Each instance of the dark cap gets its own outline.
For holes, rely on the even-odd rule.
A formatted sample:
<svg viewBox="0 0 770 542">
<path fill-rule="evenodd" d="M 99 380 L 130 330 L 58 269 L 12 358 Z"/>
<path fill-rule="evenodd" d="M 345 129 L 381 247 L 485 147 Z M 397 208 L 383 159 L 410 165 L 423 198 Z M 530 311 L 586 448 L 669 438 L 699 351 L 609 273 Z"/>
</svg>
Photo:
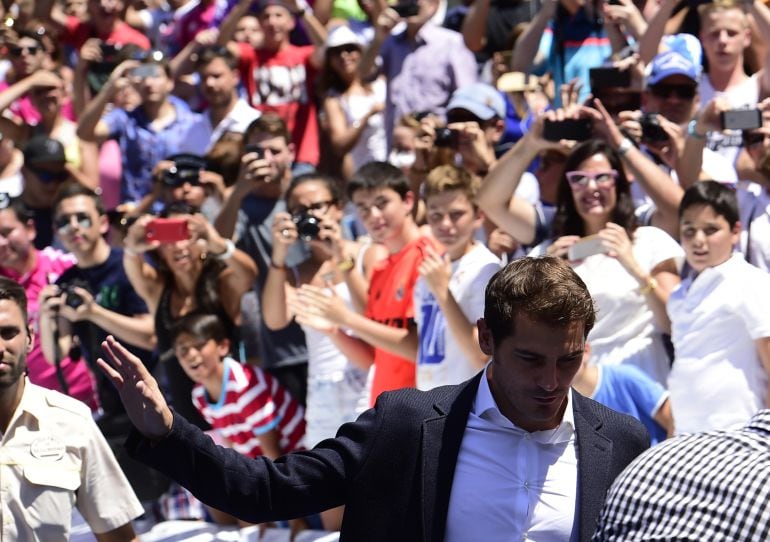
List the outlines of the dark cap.
<svg viewBox="0 0 770 542">
<path fill-rule="evenodd" d="M 44 135 L 37 135 L 30 139 L 23 148 L 24 161 L 26 165 L 33 165 L 43 163 L 66 163 L 65 150 L 61 142 Z"/>
<path fill-rule="evenodd" d="M 168 157 L 166 160 L 173 161 L 176 166 L 181 169 L 196 169 L 194 170 L 206 169 L 207 165 L 206 159 L 202 156 L 190 153 L 178 153 Z"/>
</svg>

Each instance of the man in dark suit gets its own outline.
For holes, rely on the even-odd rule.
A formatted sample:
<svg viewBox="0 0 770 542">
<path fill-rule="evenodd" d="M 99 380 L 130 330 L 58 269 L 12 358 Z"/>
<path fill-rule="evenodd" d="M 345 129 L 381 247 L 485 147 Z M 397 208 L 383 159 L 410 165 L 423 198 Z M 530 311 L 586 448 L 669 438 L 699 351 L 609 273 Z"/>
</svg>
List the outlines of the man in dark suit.
<svg viewBox="0 0 770 542">
<path fill-rule="evenodd" d="M 589 540 L 607 489 L 619 472 L 648 445 L 649 437 L 641 424 L 579 395 L 569 386 L 580 365 L 586 337 L 594 322 L 594 306 L 583 282 L 562 259 L 528 258 L 513 262 L 493 277 L 486 289 L 485 317 L 478 322 L 480 346 L 492 359 L 484 371 L 463 385 L 442 387 L 426 392 L 408 389 L 382 394 L 373 408 L 310 451 L 289 454 L 273 462 L 265 458 L 250 459 L 214 445 L 211 440 L 167 407 L 156 383 L 138 360 L 111 338 L 103 344 L 106 360 L 99 363 L 116 384 L 138 431 L 127 441 L 130 453 L 173 478 L 206 503 L 248 521 L 257 522 L 301 516 L 346 504 L 341 536 L 349 540 L 506 540 L 531 537 L 541 540 Z"/>
</svg>

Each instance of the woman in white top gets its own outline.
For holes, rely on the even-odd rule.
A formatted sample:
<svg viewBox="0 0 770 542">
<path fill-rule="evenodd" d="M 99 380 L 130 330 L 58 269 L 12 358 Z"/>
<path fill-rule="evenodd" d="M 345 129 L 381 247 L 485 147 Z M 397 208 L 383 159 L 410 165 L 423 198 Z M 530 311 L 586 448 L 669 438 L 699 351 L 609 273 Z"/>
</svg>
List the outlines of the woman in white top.
<svg viewBox="0 0 770 542">
<path fill-rule="evenodd" d="M 362 54 L 362 45 L 357 36 L 345 25 L 334 28 L 330 33 L 326 45 L 324 63 L 319 80 L 319 94 L 322 98 L 322 127 L 326 130 L 331 147 L 343 163 L 343 175 L 348 177 L 363 164 L 373 161 L 384 161 L 388 155 L 383 113 L 386 96 L 385 80 L 377 79 L 372 82 L 363 82 L 357 73 Z"/>
<path fill-rule="evenodd" d="M 306 446 L 312 447 L 323 439 L 333 437 L 340 425 L 355 418 L 360 411 L 359 403 L 365 392 L 367 362 L 371 352 L 351 350 L 334 338 L 343 331 L 331 332 L 331 325 L 305 313 L 296 303 L 296 291 L 303 283 L 327 288 L 329 295 L 339 296 L 360 310 L 365 304 L 369 275 L 374 263 L 386 255 L 386 250 L 380 245 L 363 246 L 341 238 L 342 199 L 338 184 L 332 179 L 308 173 L 293 179 L 285 194 L 287 212 L 276 213 L 272 231 L 273 244 L 271 263 L 261 299 L 264 322 L 269 329 L 283 329 L 295 316 L 305 332 L 309 358 L 306 415 Z M 295 268 L 286 268 L 285 263 L 290 246 L 296 243 L 303 243 L 310 256 Z"/>
<path fill-rule="evenodd" d="M 548 239 L 534 249 L 533 255 L 550 255 L 568 258 L 571 248 L 586 236 L 595 236 L 593 254 L 572 261 L 575 270 L 586 283 L 597 306 L 597 321 L 588 338 L 592 346 L 591 363 L 616 364 L 627 363 L 634 364 L 664 386 L 670 365 L 662 334 L 670 327 L 664 306 L 671 291 L 679 282 L 678 267 L 683 257 L 682 249 L 668 234 L 656 227 L 637 227 L 628 179 L 617 147 L 628 145 L 620 134 L 610 129 L 607 135 L 612 145 L 600 139 L 591 139 L 574 147 L 567 158 L 558 188 L 556 209 Z M 478 204 L 497 225 L 525 242 L 533 240 L 539 225 L 533 207 L 505 193 L 505 170 L 495 167 L 482 185 Z M 514 156 L 517 151 L 512 149 L 510 158 L 503 157 L 497 166 L 508 166 L 508 175 L 515 176 L 517 167 L 525 168 L 538 152 L 559 146 L 542 138 L 543 120 L 538 119 L 521 148 L 531 154 L 528 159 Z M 636 149 L 624 149 L 623 158 L 637 179 L 646 174 L 648 184 L 652 175 L 666 175 Z"/>
</svg>

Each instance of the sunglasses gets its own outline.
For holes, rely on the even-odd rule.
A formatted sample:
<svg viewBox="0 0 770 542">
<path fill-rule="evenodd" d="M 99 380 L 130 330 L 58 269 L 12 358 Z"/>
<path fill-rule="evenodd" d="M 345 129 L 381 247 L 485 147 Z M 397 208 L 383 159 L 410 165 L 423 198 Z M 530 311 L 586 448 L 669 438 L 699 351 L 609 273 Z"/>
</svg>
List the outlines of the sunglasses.
<svg viewBox="0 0 770 542">
<path fill-rule="evenodd" d="M 614 186 L 616 180 L 618 176 L 618 172 L 614 170 L 595 172 L 591 172 L 577 170 L 564 173 L 568 182 L 572 189 L 576 189 L 581 190 L 586 188 L 592 180 L 599 188 L 608 188 Z"/>
<path fill-rule="evenodd" d="M 9 52 L 12 56 L 16 57 L 20 57 L 25 52 L 29 54 L 34 55 L 38 53 L 42 48 L 38 45 L 31 45 L 29 46 L 15 46 L 9 47 Z"/>
<path fill-rule="evenodd" d="M 361 48 L 357 45 L 353 44 L 346 44 L 331 49 L 330 52 L 332 54 L 336 54 L 338 55 L 344 52 L 347 53 L 356 52 L 360 52 Z"/>
<path fill-rule="evenodd" d="M 685 99 L 690 100 L 694 98 L 697 92 L 697 87 L 692 85 L 674 85 L 658 84 L 650 87 L 652 94 L 657 97 L 667 99 L 674 95 L 680 99 Z"/>
<path fill-rule="evenodd" d="M 62 182 L 68 179 L 70 174 L 66 170 L 55 172 L 44 170 L 38 170 L 30 168 L 37 176 L 40 181 L 44 184 L 56 183 L 57 182 Z"/>
<path fill-rule="evenodd" d="M 75 213 L 61 215 L 55 219 L 54 224 L 57 231 L 61 234 L 65 234 L 72 230 L 72 218 L 75 218 L 77 227 L 83 229 L 87 229 L 91 227 L 93 223 L 90 216 L 83 212 L 79 212 Z"/>
</svg>

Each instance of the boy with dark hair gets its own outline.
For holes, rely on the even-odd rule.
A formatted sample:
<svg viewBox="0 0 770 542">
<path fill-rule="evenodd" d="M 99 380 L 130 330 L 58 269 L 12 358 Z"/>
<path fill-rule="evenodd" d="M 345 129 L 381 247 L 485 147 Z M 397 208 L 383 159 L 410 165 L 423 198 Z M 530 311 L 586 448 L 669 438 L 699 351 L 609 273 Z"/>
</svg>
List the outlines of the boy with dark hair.
<svg viewBox="0 0 770 542">
<path fill-rule="evenodd" d="M 373 241 L 383 244 L 391 254 L 375 266 L 371 277 L 367 302 L 363 316 L 345 306 L 340 298 L 327 296 L 323 288 L 304 284 L 299 291 L 300 310 L 312 315 L 320 315 L 339 327 L 352 330 L 358 338 L 369 345 L 374 374 L 371 378 L 371 404 L 383 391 L 416 386 L 415 360 L 417 356 L 418 340 L 413 300 L 414 287 L 418 277 L 418 269 L 428 249 L 438 250 L 434 240 L 421 234 L 412 214 L 416 199 L 403 172 L 399 168 L 384 162 L 372 162 L 361 167 L 349 182 L 347 191 Z M 344 352 L 345 343 L 358 340 L 338 331 L 335 336 Z"/>
<path fill-rule="evenodd" d="M 255 366 L 240 363 L 230 356 L 230 342 L 227 331 L 215 315 L 190 314 L 179 320 L 171 330 L 175 353 L 184 371 L 196 384 L 192 391 L 192 400 L 198 410 L 230 447 L 249 457 L 265 456 L 274 459 L 286 453 L 302 448 L 305 426 L 303 409 L 279 383 L 266 372 Z"/>
<path fill-rule="evenodd" d="M 442 255 L 428 246 L 424 259 L 418 269 L 420 277 L 415 288 L 414 303 L 419 339 L 416 380 L 418 389 L 429 389 L 440 385 L 457 384 L 466 380 L 483 368 L 488 358 L 479 348 L 476 321 L 484 315 L 484 286 L 500 268 L 500 260 L 482 243 L 475 240 L 474 235 L 484 219 L 474 202 L 481 181 L 464 169 L 449 164 L 433 169 L 428 175 L 423 186 L 427 221 L 435 238 L 443 244 L 445 251 Z"/>
<path fill-rule="evenodd" d="M 738 241 L 741 227 L 735 191 L 715 181 L 698 182 L 685 191 L 680 207 L 680 237 L 691 272 L 671 294 L 667 306 L 675 357 L 668 381 L 676 432 L 683 433 L 740 427 L 758 410 L 770 406 L 768 391 L 768 373 L 770 369 L 770 314 L 766 311 L 770 303 L 770 275 L 745 261 L 741 255 L 732 253 Z"/>
</svg>

